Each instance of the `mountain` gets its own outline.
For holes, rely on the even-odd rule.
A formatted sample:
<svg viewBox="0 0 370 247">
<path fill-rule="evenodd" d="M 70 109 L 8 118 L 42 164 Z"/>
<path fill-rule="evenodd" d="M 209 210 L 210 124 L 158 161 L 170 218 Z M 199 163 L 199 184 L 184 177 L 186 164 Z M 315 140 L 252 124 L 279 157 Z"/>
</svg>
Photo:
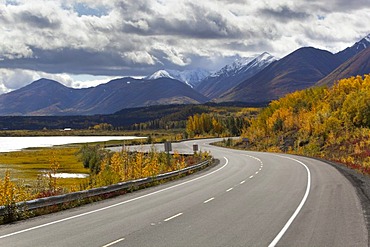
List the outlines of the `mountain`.
<svg viewBox="0 0 370 247">
<path fill-rule="evenodd" d="M 43 115 L 43 113 L 48 114 L 48 112 L 52 112 L 56 114 L 62 112 L 77 103 L 84 90 L 82 89 L 75 89 L 69 88 L 55 81 L 46 79 L 40 79 L 22 88 L 0 96 L 0 115 L 23 115 L 28 114 Z"/>
<path fill-rule="evenodd" d="M 145 79 L 152 80 L 160 78 L 169 78 L 178 80 L 184 83 L 193 88 L 197 86 L 200 82 L 210 74 L 209 72 L 203 69 L 196 69 L 192 70 L 186 70 L 182 71 L 174 70 L 161 70 L 157 71 L 151 75 L 146 77 Z"/>
<path fill-rule="evenodd" d="M 325 85 L 331 86 L 332 85 L 337 81 L 344 78 L 348 78 L 352 76 L 368 74 L 370 74 L 370 45 L 369 47 L 363 50 L 355 56 L 345 62 L 324 78 L 316 84 L 320 86 Z"/>
<path fill-rule="evenodd" d="M 178 104 L 201 103 L 208 101 L 208 99 L 180 81 L 169 78 L 161 78 L 149 80 L 126 77 L 124 78 L 113 80 L 105 84 L 100 85 L 88 91 L 84 96 L 80 102 L 76 105 L 77 109 L 84 109 L 79 111 L 80 113 L 85 114 L 112 113 L 125 108 L 130 108 L 143 106 L 167 104 Z"/>
<path fill-rule="evenodd" d="M 202 83 L 195 87 L 196 90 L 209 98 L 216 98 L 228 90 L 261 71 L 270 64 L 278 59 L 266 52 L 256 57 L 250 58 L 242 58 L 235 61 L 231 64 L 227 65 L 220 70 L 210 75 L 200 82 Z"/>
<path fill-rule="evenodd" d="M 81 115 L 104 114 L 109 114 L 125 108 L 165 104 L 178 104 L 201 103 L 208 101 L 208 99 L 180 81 L 168 78 L 161 78 L 153 80 L 135 79 L 128 77 L 114 80 L 96 87 L 83 89 L 74 89 L 66 87 L 55 81 L 44 79 L 36 81 L 25 87 L 6 94 L 0 95 L 0 115 Z"/>
<path fill-rule="evenodd" d="M 370 34 L 368 35 L 359 41 L 354 44 L 353 46 L 349 47 L 344 50 L 337 53 L 336 56 L 343 62 L 347 61 L 348 60 L 367 48 L 370 47 Z"/>
<path fill-rule="evenodd" d="M 283 96 L 288 93 L 307 88 L 312 86 L 318 81 L 333 71 L 341 63 L 335 55 L 329 52 L 310 47 L 305 47 L 297 50 L 283 58 L 271 64 L 254 76 L 244 81 L 235 87 L 231 89 L 222 95 L 215 101 L 231 101 L 254 102 L 265 102 L 273 100 Z"/>
<path fill-rule="evenodd" d="M 165 70 L 160 70 L 155 72 L 151 75 L 144 78 L 147 80 L 155 80 L 161 78 L 168 78 L 173 79 L 175 78 L 171 76 L 170 73 Z"/>
</svg>

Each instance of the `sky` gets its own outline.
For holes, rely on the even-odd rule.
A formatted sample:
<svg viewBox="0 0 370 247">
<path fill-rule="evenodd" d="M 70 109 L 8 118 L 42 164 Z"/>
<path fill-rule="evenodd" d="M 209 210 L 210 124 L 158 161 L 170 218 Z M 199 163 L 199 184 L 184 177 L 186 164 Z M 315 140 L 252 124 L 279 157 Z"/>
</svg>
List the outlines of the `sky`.
<svg viewBox="0 0 370 247">
<path fill-rule="evenodd" d="M 370 0 L 201 0 L 78 0 L 0 0 L 0 94 L 20 88 L 42 77 L 56 80 L 67 86 L 76 88 L 94 86 L 114 78 L 128 76 L 143 76 L 148 75 L 160 69 L 186 70 L 199 68 L 214 71 L 240 57 L 248 57 L 267 52 L 279 58 L 283 57 L 303 46 L 311 46 L 335 53 L 352 45 L 370 33 Z"/>
</svg>

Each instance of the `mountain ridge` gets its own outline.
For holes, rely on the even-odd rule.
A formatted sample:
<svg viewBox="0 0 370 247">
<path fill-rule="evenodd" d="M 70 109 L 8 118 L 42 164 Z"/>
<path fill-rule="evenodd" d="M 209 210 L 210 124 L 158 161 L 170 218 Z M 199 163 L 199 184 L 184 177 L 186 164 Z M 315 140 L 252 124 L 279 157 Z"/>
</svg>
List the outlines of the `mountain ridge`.
<svg viewBox="0 0 370 247">
<path fill-rule="evenodd" d="M 302 47 L 291 53 L 285 57 L 271 64 L 254 76 L 248 79 L 221 95 L 217 102 L 228 101 L 259 102 L 274 100 L 288 93 L 292 92 L 313 86 L 316 82 L 326 76 L 333 70 L 340 65 L 339 59 L 335 57 L 335 55 L 327 51 L 318 49 L 311 47 Z"/>
<path fill-rule="evenodd" d="M 363 50 L 353 57 L 349 59 L 338 67 L 328 75 L 315 84 L 318 86 L 332 86 L 333 84 L 341 79 L 346 78 L 353 76 L 368 74 L 370 73 L 370 46 Z"/>
<path fill-rule="evenodd" d="M 78 89 L 69 88 L 53 80 L 43 79 L 38 80 L 20 89 L 0 96 L 0 115 L 83 115 L 106 114 L 113 113 L 125 108 L 162 104 L 179 104 L 202 103 L 208 101 L 208 99 L 180 81 L 168 78 L 161 78 L 153 80 L 134 79 L 129 77 L 116 79 L 92 88 Z"/>
<path fill-rule="evenodd" d="M 242 58 L 233 62 L 233 63 L 225 66 L 218 71 L 210 75 L 203 80 L 195 89 L 207 97 L 211 99 L 218 98 L 221 94 L 242 82 L 242 81 L 251 77 L 262 70 L 270 64 L 278 60 L 270 54 L 265 52 L 257 56 L 250 58 Z"/>
</svg>

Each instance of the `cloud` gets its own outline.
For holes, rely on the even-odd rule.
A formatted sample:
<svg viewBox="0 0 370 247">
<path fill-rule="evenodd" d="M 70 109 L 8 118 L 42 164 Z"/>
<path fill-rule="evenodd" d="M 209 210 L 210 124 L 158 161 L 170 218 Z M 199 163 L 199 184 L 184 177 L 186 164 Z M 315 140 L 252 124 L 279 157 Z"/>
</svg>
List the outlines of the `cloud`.
<svg viewBox="0 0 370 247">
<path fill-rule="evenodd" d="M 18 80 L 11 80 L 8 73 L 0 73 L 0 81 L 9 81 L 1 86 L 1 91 L 15 90 L 34 75 L 30 71 L 42 72 L 51 75 L 63 74 L 74 75 L 82 74 L 111 76 L 146 75 L 163 68 L 183 70 L 198 67 L 215 70 L 229 62 L 231 58 L 254 55 L 266 51 L 278 57 L 282 57 L 302 46 L 311 46 L 336 52 L 349 46 L 369 33 L 370 14 L 370 1 L 366 0 L 351 1 L 341 0 L 299 0 L 295 1 L 285 0 L 274 1 L 270 0 L 259 1 L 243 0 L 205 0 L 201 1 L 183 0 L 103 0 L 99 1 L 89 0 L 16 0 L 12 1 L 0 1 L 0 67 L 9 71 L 23 71 Z"/>
<path fill-rule="evenodd" d="M 95 76 L 87 75 L 73 76 L 66 74 L 51 74 L 40 71 L 28 70 L 16 69 L 12 70 L 4 69 L 0 69 L 0 94 L 9 92 L 16 89 L 26 86 L 32 82 L 42 78 L 46 78 L 54 80 L 59 82 L 68 87 L 79 88 L 85 88 L 100 85 L 98 84 L 106 83 L 111 80 L 120 78 L 116 76 Z"/>
<path fill-rule="evenodd" d="M 276 8 L 264 8 L 259 10 L 259 11 L 263 16 L 267 18 L 271 18 L 282 22 L 286 22 L 295 20 L 299 20 L 302 21 L 309 18 L 310 14 L 307 13 L 302 11 L 296 11 L 292 10 L 289 6 L 283 5 L 275 9 Z"/>
</svg>

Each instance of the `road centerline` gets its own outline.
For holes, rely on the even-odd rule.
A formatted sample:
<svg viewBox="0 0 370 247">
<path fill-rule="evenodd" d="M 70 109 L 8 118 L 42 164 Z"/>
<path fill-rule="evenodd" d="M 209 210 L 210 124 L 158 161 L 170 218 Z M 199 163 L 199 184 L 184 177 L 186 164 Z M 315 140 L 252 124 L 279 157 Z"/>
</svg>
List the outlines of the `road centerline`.
<svg viewBox="0 0 370 247">
<path fill-rule="evenodd" d="M 120 239 L 114 241 L 103 246 L 101 247 L 108 247 L 116 244 L 124 240 L 124 238 L 120 238 Z"/>
<path fill-rule="evenodd" d="M 167 222 L 182 215 L 183 215 L 183 213 L 179 213 L 175 215 L 165 219 L 164 222 Z"/>
<path fill-rule="evenodd" d="M 224 158 L 227 162 L 221 167 L 211 172 L 196 178 L 186 181 L 182 183 L 171 186 L 160 190 L 156 191 L 137 197 L 118 203 L 108 206 L 94 210 L 83 213 L 65 218 L 32 227 L 21 230 L 0 236 L 0 240 L 1 239 L 9 237 L 23 233 L 31 231 L 45 227 L 53 225 L 74 219 L 89 215 L 95 213 L 99 212 L 116 207 L 122 205 L 135 201 L 166 191 L 198 180 L 211 175 L 223 169 L 228 165 L 229 161 L 225 156 Z"/>
<path fill-rule="evenodd" d="M 205 204 L 215 199 L 214 197 L 211 198 L 203 202 Z"/>
</svg>

